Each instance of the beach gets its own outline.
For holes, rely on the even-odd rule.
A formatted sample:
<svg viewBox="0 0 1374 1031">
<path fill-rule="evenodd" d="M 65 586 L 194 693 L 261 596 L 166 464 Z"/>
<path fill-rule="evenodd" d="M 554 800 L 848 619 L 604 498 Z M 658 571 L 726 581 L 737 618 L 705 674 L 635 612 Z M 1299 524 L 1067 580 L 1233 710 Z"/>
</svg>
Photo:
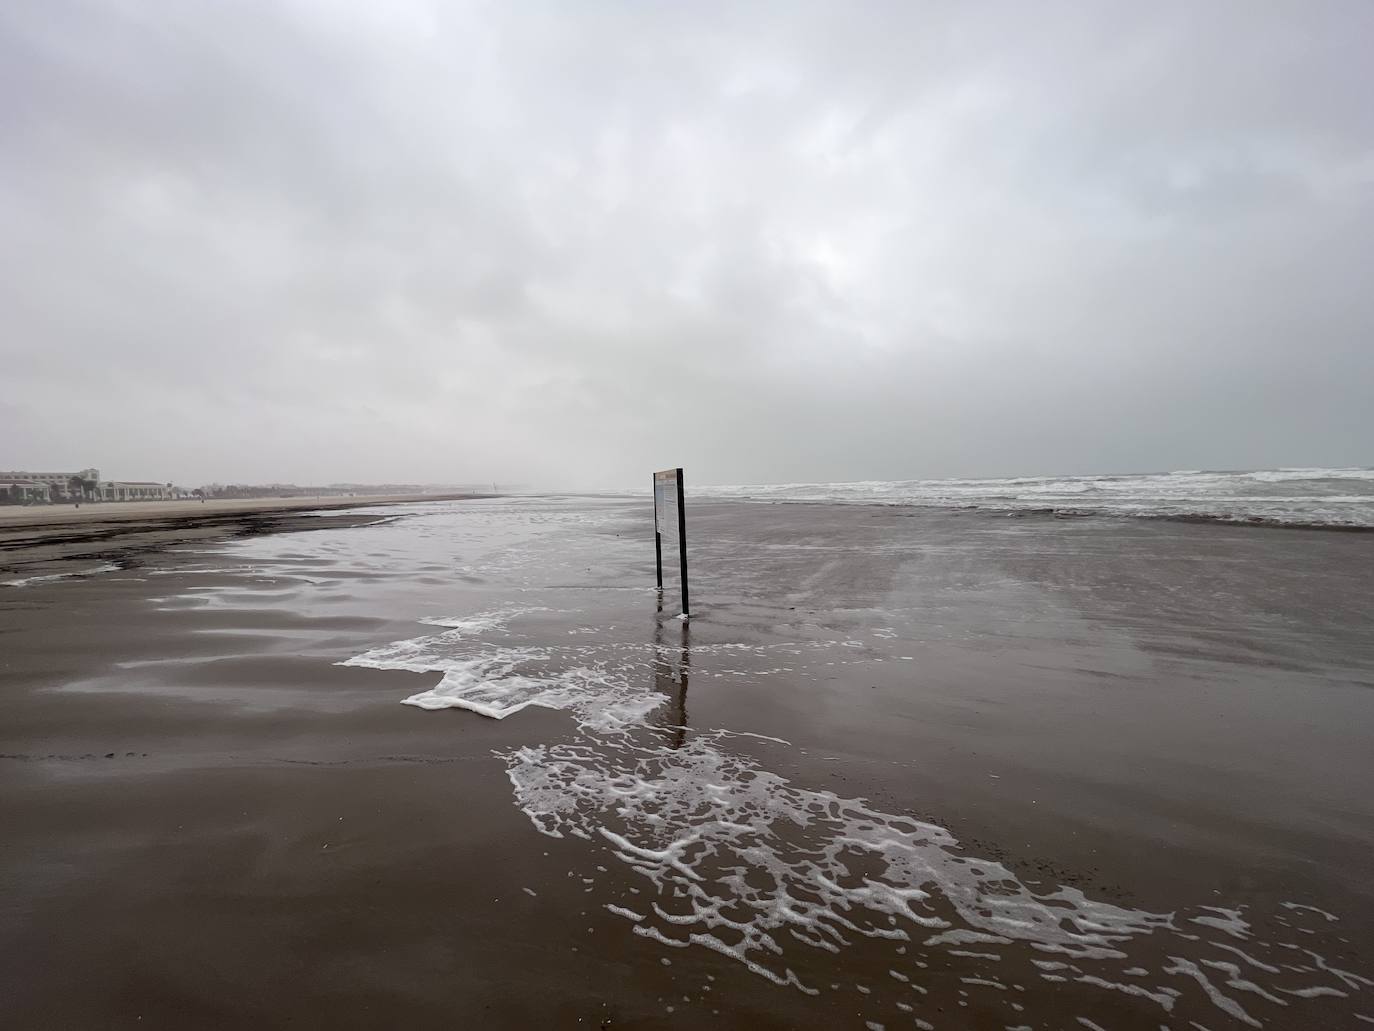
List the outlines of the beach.
<svg viewBox="0 0 1374 1031">
<path fill-rule="evenodd" d="M 648 499 L 567 496 L 395 501 L 323 513 L 219 510 L 201 525 L 144 507 L 123 527 L 91 505 L 94 527 L 1 525 L 0 644 L 0 873 L 4 886 L 0 1019 L 9 1027 L 552 1027 L 1285 1028 L 1374 1027 L 1374 596 L 1368 533 L 894 505 L 694 501 L 688 494 L 693 615 L 682 620 L 672 580 L 657 593 Z"/>
<path fill-rule="evenodd" d="M 366 508 L 472 497 L 464 494 L 430 495 L 366 495 L 344 498 L 306 497 L 87 503 L 84 507 L 70 504 L 0 507 L 0 583 L 22 572 L 25 578 L 69 574 L 72 563 L 88 559 L 118 568 L 139 556 L 191 541 L 344 525 L 368 521 Z"/>
</svg>

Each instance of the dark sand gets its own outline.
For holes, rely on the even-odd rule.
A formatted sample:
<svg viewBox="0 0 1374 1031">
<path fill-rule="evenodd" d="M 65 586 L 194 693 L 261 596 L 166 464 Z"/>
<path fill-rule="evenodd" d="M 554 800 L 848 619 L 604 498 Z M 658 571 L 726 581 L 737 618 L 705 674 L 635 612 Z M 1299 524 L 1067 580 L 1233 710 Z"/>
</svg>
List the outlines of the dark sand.
<svg viewBox="0 0 1374 1031">
<path fill-rule="evenodd" d="M 1114 520 L 1021 518 L 869 507 L 690 504 L 696 616 L 688 625 L 656 610 L 645 506 L 572 500 L 454 503 L 392 523 L 141 552 L 127 570 L 0 591 L 0 956 L 0 1025 L 8 1027 L 811 1027 L 1070 1028 L 1247 1027 L 1169 958 L 1184 957 L 1265 1028 L 1373 1027 L 1374 973 L 1374 595 L 1368 536 Z M 523 617 L 519 641 L 548 648 L 556 666 L 567 648 L 660 648 L 667 659 L 643 668 L 669 701 L 651 717 L 672 749 L 715 727 L 785 738 L 790 745 L 740 738 L 730 746 L 799 787 L 830 791 L 946 827 L 970 857 L 1003 862 L 1022 889 L 1045 895 L 1066 884 L 1103 903 L 1175 916 L 1180 932 L 1133 940 L 1107 980 L 1178 992 L 1171 1006 L 1086 981 L 1106 968 L 1017 945 L 922 948 L 919 927 L 907 945 L 855 936 L 836 954 L 779 937 L 786 966 L 820 995 L 777 986 L 705 947 L 671 948 L 637 934 L 605 905 L 644 908 L 649 885 L 597 838 L 543 837 L 514 802 L 504 752 L 528 744 L 619 748 L 578 734 L 568 713 L 532 707 L 498 722 L 463 710 L 426 711 L 396 703 L 438 683 L 439 674 L 334 666 L 368 649 L 441 631 L 416 620 L 514 604 L 552 609 Z M 1192 921 L 1209 906 L 1242 911 L 1249 928 L 1228 931 Z M 1325 974 L 1304 947 L 1353 979 Z M 1275 972 L 1219 950 L 1230 944 Z M 931 910 L 963 926 L 940 897 Z M 1051 974 L 1034 960 L 1072 964 Z"/>
<path fill-rule="evenodd" d="M 69 562 L 88 560 L 127 566 L 141 555 L 191 541 L 358 524 L 370 518 L 356 513 L 358 509 L 402 504 L 467 499 L 473 494 L 364 496 L 345 499 L 303 498 L 221 499 L 204 501 L 122 502 L 76 505 L 0 506 L 0 581 L 67 571 Z"/>
</svg>

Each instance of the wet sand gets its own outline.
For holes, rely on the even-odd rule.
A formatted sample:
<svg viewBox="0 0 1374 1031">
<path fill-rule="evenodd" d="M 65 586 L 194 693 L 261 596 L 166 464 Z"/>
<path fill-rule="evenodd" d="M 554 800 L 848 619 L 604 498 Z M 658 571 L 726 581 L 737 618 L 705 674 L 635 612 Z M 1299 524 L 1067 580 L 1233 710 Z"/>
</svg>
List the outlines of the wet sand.
<svg viewBox="0 0 1374 1031">
<path fill-rule="evenodd" d="M 645 506 L 612 501 L 518 499 L 376 509 L 386 525 L 347 525 L 148 551 L 133 568 L 0 591 L 0 882 L 4 887 L 0 1020 L 11 1027 L 480 1026 L 1080 1028 L 1364 1027 L 1374 1014 L 1374 772 L 1374 595 L 1366 536 L 1195 525 L 814 505 L 689 504 L 695 618 L 658 605 Z M 588 686 L 577 699 L 494 718 L 397 704 L 416 695 L 443 698 L 440 668 L 476 677 Z M 910 909 L 925 925 L 857 901 L 864 878 L 896 884 L 893 867 L 839 839 L 884 836 L 935 867 Z M 753 955 L 785 987 L 689 935 L 730 937 L 703 919 L 696 883 L 720 895 L 731 863 L 745 872 L 720 914 L 770 934 L 778 949 Z M 808 925 L 740 901 L 772 883 L 824 917 Z M 608 697 L 661 703 L 622 730 L 599 720 Z M 988 935 L 1010 903 L 1031 923 L 1062 912 L 1066 927 Z M 1118 958 L 1083 952 L 1093 921 L 1119 921 Z M 742 822 L 769 811 L 770 833 L 740 838 L 711 804 Z M 817 892 L 817 864 L 835 847 L 848 872 Z M 604 804 L 605 783 L 649 785 L 638 801 Z M 691 837 L 682 870 L 651 854 Z M 336 665 L 368 653 L 391 669 Z M 1157 929 L 1139 914 L 1174 915 Z"/>
<path fill-rule="evenodd" d="M 161 501 L 87 503 L 79 507 L 71 504 L 0 506 L 0 527 L 71 525 L 97 523 L 136 522 L 181 516 L 198 517 L 204 515 L 241 515 L 289 511 L 343 509 L 371 506 L 470 498 L 473 494 L 453 493 L 449 494 L 274 497 L 250 499 L 213 498 L 203 501 L 188 499 Z"/>
<path fill-rule="evenodd" d="M 115 502 L 83 505 L 0 506 L 0 581 L 63 572 L 75 567 L 63 564 L 87 560 L 126 565 L 136 556 L 192 541 L 319 528 L 332 525 L 354 525 L 369 518 L 355 513 L 357 509 L 469 498 L 473 495 L 384 495 L 347 498 L 288 498 L 189 500 L 161 502 Z M 354 514 L 322 516 L 318 513 L 344 511 Z"/>
</svg>

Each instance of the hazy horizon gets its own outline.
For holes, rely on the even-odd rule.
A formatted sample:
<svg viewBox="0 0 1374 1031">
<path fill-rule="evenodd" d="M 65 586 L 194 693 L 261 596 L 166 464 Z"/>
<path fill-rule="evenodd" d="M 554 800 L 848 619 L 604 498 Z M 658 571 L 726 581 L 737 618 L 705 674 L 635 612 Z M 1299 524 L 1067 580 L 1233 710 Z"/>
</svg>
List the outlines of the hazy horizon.
<svg viewBox="0 0 1374 1031">
<path fill-rule="evenodd" d="M 1111 471 L 1007 473 L 978 476 L 853 478 L 834 480 L 711 480 L 694 478 L 691 469 L 685 470 L 684 479 L 690 488 L 779 487 L 811 484 L 840 486 L 866 483 L 1015 481 L 1020 480 L 1058 480 L 1162 477 L 1188 475 L 1243 475 L 1256 473 L 1349 472 L 1374 472 L 1374 466 L 1285 466 L 1242 469 L 1115 470 Z M 429 489 L 481 489 L 491 486 L 502 492 L 619 493 L 643 488 L 647 496 L 649 473 L 640 475 L 645 484 L 625 482 L 618 483 L 557 485 L 490 479 L 435 481 L 387 479 L 369 480 L 346 479 L 312 482 L 274 479 L 191 479 L 183 481 L 164 481 L 154 477 L 147 482 L 170 482 L 180 488 L 220 487 L 318 487 L 325 488 L 413 486 Z M 22 466 L 22 471 L 77 471 L 79 467 L 70 463 Z M 104 480 L 132 480 L 136 477 L 100 470 Z M 21 466 L 11 464 L 3 468 L 21 471 Z"/>
<path fill-rule="evenodd" d="M 523 483 L 546 489 L 624 488 L 671 464 L 687 468 L 689 485 L 1119 474 L 1142 470 L 1368 467 L 1374 460 L 1374 291 L 1374 71 L 1366 58 L 1374 11 L 1368 3 L 964 4 L 552 5 L 246 3 L 229 6 L 22 0 L 0 9 L 0 229 L 7 330 L 0 344 L 0 466 L 98 468 L 109 477 L 199 483 Z"/>
</svg>

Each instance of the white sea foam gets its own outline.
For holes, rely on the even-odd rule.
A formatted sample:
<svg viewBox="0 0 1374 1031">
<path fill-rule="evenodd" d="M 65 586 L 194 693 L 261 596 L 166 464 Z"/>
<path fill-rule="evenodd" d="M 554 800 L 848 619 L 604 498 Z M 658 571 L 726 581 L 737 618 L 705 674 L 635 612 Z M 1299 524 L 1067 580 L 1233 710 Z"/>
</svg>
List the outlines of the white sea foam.
<svg viewBox="0 0 1374 1031">
<path fill-rule="evenodd" d="M 1322 916 L 1329 922 L 1336 922 L 1340 919 L 1332 914 L 1318 907 L 1290 902 L 1285 902 L 1281 905 L 1287 909 L 1291 910 L 1312 912 Z"/>
<path fill-rule="evenodd" d="M 6 581 L 0 581 L 0 586 L 19 588 L 37 584 L 84 578 L 102 573 L 119 570 L 120 566 L 110 563 L 100 565 L 79 570 L 67 572 L 35 576 Z"/>
<path fill-rule="evenodd" d="M 463 708 L 499 720 L 532 705 L 580 713 L 583 724 L 605 733 L 638 722 L 665 700 L 661 695 L 623 690 L 623 682 L 603 668 L 593 666 L 565 668 L 554 675 L 521 671 L 538 667 L 550 658 L 549 652 L 528 647 L 486 648 L 467 657 L 437 656 L 423 649 L 418 641 L 410 641 L 400 650 L 379 649 L 340 664 L 444 674 L 437 686 L 403 699 L 403 703 L 426 709 Z"/>
<path fill-rule="evenodd" d="M 574 742 L 524 745 L 501 753 L 517 804 L 543 835 L 579 839 L 606 849 L 641 883 L 643 903 L 632 909 L 610 902 L 603 908 L 626 920 L 635 936 L 673 948 L 704 947 L 731 958 L 772 983 L 815 995 L 825 987 L 811 975 L 818 956 L 838 956 L 859 943 L 890 950 L 891 984 L 919 996 L 925 961 L 905 956 L 910 942 L 958 960 L 974 957 L 960 946 L 979 945 L 978 961 L 1014 958 L 1041 979 L 1122 994 L 1169 1015 L 1187 990 L 1233 1019 L 1256 1025 L 1260 1006 L 1297 1006 L 1361 991 L 1359 976 L 1330 966 L 1309 948 L 1314 965 L 1283 970 L 1261 958 L 1292 943 L 1262 941 L 1243 908 L 1205 907 L 1186 913 L 1154 913 L 1095 899 L 1070 886 L 1047 892 L 1031 889 L 1000 862 L 968 856 L 948 829 L 877 808 L 866 801 L 798 784 L 772 771 L 758 753 L 783 755 L 791 747 L 778 739 L 721 730 L 691 732 L 654 715 L 669 698 L 656 686 L 676 679 L 671 647 L 609 642 L 542 644 L 511 628 L 529 610 L 501 609 L 460 618 L 428 620 L 440 633 L 396 642 L 348 660 L 347 665 L 443 674 L 438 684 L 403 701 L 424 708 L 459 707 L 499 719 L 532 705 L 568 711 L 579 730 Z M 992 989 L 1019 1012 L 1007 985 L 983 978 L 969 984 Z M 1162 941 L 1170 962 L 1150 964 Z M 1216 984 L 1207 970 L 1222 970 L 1225 980 Z M 1287 910 L 1297 920 L 1306 909 L 1295 904 Z M 1249 964 L 1246 977 L 1231 956 Z"/>
<path fill-rule="evenodd" d="M 696 736 L 679 749 L 623 739 L 612 748 L 603 743 L 523 747 L 506 754 L 517 801 L 541 832 L 559 837 L 576 831 L 600 833 L 621 860 L 658 889 L 652 925 L 666 938 L 704 943 L 765 968 L 784 952 L 782 934 L 817 949 L 836 953 L 859 937 L 906 942 L 915 934 L 930 944 L 929 929 L 943 930 L 952 941 L 1023 942 L 1084 960 L 1116 957 L 1127 939 L 1171 926 L 1171 918 L 1098 902 L 1071 888 L 1036 896 L 999 863 L 960 855 L 956 841 L 943 827 L 875 810 L 862 801 L 795 786 L 749 757 L 726 750 L 718 734 Z M 787 968 L 772 973 L 787 979 Z"/>
<path fill-rule="evenodd" d="M 509 607 L 462 617 L 426 617 L 419 621 L 424 624 L 448 628 L 451 632 L 446 638 L 473 637 L 486 633 L 507 629 L 510 622 L 517 617 L 537 612 L 548 612 L 548 608 L 535 606 Z"/>
<path fill-rule="evenodd" d="M 1180 471 L 1171 473 L 1082 476 L 767 484 L 693 487 L 693 496 L 765 501 L 799 501 L 944 507 L 974 507 L 1011 512 L 1047 508 L 1062 512 L 1167 518 L 1196 518 L 1238 522 L 1259 521 L 1286 524 L 1374 527 L 1374 468 L 1315 468 L 1248 471 Z"/>
<path fill-rule="evenodd" d="M 498 720 L 532 705 L 574 712 L 583 724 L 604 733 L 638 722 L 664 702 L 664 696 L 638 686 L 603 664 L 558 665 L 553 649 L 527 646 L 481 645 L 474 640 L 481 634 L 505 631 L 510 621 L 522 615 L 545 610 L 534 608 L 506 608 L 463 617 L 425 619 L 426 624 L 448 628 L 442 633 L 398 641 L 346 660 L 339 665 L 443 674 L 436 686 L 403 699 L 403 703 L 425 709 L 461 708 Z"/>
</svg>

